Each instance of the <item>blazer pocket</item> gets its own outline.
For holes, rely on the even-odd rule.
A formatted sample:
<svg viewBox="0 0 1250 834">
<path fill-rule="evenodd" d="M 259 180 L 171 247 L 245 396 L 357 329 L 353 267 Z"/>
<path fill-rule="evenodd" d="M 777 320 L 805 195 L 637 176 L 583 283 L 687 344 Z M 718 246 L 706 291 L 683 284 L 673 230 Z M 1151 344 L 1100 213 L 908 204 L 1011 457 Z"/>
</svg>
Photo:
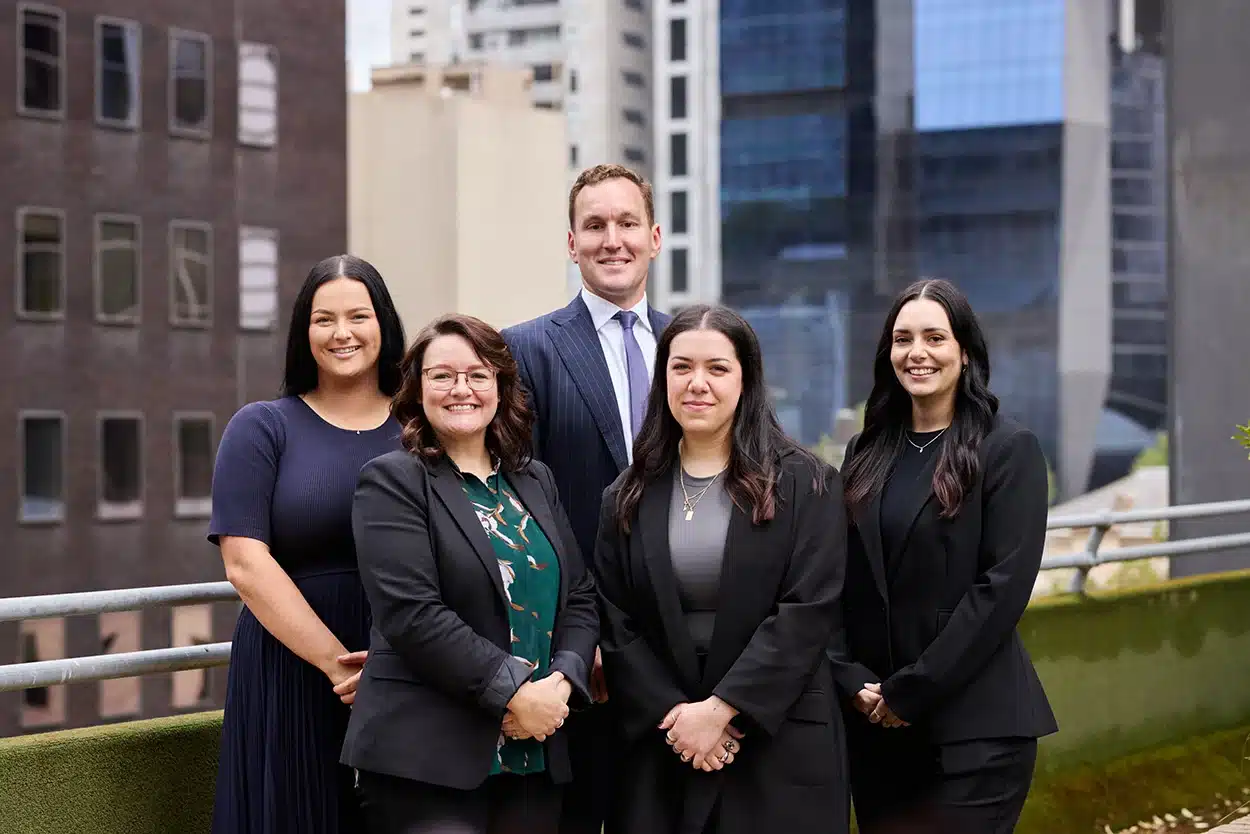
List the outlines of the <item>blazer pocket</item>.
<svg viewBox="0 0 1250 834">
<path fill-rule="evenodd" d="M 824 692 L 817 690 L 807 690 L 797 700 L 787 713 L 787 719 L 795 721 L 827 724 L 831 722 L 832 712 L 836 707 Z"/>
<path fill-rule="evenodd" d="M 365 676 L 374 679 L 389 680 L 417 684 L 422 683 L 420 678 L 399 655 L 390 651 L 378 650 L 370 653 L 365 664 Z"/>
</svg>

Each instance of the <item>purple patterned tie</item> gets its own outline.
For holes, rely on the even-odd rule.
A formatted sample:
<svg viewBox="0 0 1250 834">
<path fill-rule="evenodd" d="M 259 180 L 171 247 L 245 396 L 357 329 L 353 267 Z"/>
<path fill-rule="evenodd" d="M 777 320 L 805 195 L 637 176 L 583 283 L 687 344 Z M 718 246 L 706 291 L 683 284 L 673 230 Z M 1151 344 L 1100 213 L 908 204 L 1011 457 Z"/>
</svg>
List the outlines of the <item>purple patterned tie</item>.
<svg viewBox="0 0 1250 834">
<path fill-rule="evenodd" d="M 614 317 L 622 325 L 628 380 L 630 410 L 632 422 L 630 437 L 635 438 L 641 428 L 645 414 L 649 383 L 645 360 L 641 349 L 633 332 L 633 327 L 639 316 L 631 310 L 624 310 L 616 313 Z"/>
</svg>

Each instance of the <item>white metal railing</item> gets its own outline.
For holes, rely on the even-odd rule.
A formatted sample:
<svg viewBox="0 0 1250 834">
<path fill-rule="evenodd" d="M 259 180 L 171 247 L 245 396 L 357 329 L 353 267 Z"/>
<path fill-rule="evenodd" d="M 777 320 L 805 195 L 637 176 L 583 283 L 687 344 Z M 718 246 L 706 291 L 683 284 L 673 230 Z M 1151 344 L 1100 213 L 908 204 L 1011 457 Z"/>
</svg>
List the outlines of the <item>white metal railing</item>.
<svg viewBox="0 0 1250 834">
<path fill-rule="evenodd" d="M 1118 524 L 1216 517 L 1250 512 L 1250 499 L 1142 510 L 1114 511 L 1050 517 L 1047 529 L 1089 529 L 1084 551 L 1043 558 L 1041 569 L 1076 568 L 1071 591 L 1084 594 L 1086 577 L 1091 569 L 1102 564 L 1221 551 L 1250 546 L 1250 532 L 1194 538 L 1106 550 L 1099 549 L 1107 532 Z M 156 649 L 115 654 L 0 665 L 0 692 L 69 683 L 80 683 L 146 674 L 222 666 L 229 662 L 230 642 L 197 646 Z M 228 581 L 0 599 L 0 623 L 54 617 L 90 615 L 171 605 L 239 600 L 237 593 Z"/>
</svg>

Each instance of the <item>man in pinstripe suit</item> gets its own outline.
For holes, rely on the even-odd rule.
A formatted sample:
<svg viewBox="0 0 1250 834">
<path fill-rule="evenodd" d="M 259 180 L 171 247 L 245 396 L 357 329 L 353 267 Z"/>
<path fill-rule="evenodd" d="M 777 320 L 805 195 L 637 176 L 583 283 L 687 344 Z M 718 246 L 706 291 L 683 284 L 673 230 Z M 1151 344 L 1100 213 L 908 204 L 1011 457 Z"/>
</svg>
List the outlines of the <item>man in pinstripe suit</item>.
<svg viewBox="0 0 1250 834">
<path fill-rule="evenodd" d="M 593 553 L 603 492 L 631 462 L 633 437 L 640 425 L 654 365 L 657 338 L 670 317 L 649 307 L 646 296 L 648 269 L 661 247 L 661 228 L 655 223 L 652 188 L 640 175 L 619 165 L 599 165 L 582 172 L 570 191 L 568 245 L 570 258 L 578 265 L 583 281 L 582 291 L 564 308 L 505 330 L 503 334 L 518 364 L 536 415 L 535 456 L 551 468 L 578 542 L 588 563 Z M 567 723 L 575 782 L 566 789 L 561 834 L 599 834 L 611 795 L 616 749 L 609 702 L 570 717 Z M 596 661 L 596 700 L 606 700 Z"/>
</svg>

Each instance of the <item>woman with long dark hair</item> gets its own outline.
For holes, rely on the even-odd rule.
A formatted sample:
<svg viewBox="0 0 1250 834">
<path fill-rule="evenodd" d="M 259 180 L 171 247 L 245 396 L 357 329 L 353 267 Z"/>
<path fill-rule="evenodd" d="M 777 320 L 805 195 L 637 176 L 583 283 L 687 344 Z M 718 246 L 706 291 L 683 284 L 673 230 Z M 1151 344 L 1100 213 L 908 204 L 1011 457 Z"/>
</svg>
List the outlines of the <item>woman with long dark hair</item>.
<svg viewBox="0 0 1250 834">
<path fill-rule="evenodd" d="M 359 258 L 341 254 L 314 265 L 295 300 L 288 337 L 282 398 L 248 404 L 234 415 L 223 433 L 215 465 L 210 540 L 219 545 L 227 576 L 244 602 L 232 640 L 213 825 L 218 834 L 345 834 L 361 830 L 351 770 L 337 763 L 368 642 L 369 609 L 358 573 L 351 524 L 352 499 L 359 469 L 372 458 L 400 447 L 400 426 L 391 415 L 391 398 L 399 388 L 405 333 L 383 280 L 374 267 Z"/>
<path fill-rule="evenodd" d="M 873 388 L 866 405 L 863 431 L 848 445 L 843 471 L 851 527 L 841 629 L 830 652 L 846 715 L 852 788 L 858 825 L 865 834 L 896 831 L 989 834 L 1012 831 L 1031 784 L 1038 738 L 1058 729 L 1046 696 L 1016 630 L 1032 592 L 1042 557 L 1048 505 L 1047 467 L 1039 442 L 1029 430 L 998 412 L 998 401 L 989 388 L 990 367 L 986 341 L 966 297 L 948 281 L 926 279 L 907 288 L 890 308 L 876 351 Z"/>
<path fill-rule="evenodd" d="M 633 462 L 605 494 L 594 563 L 600 598 L 603 664 L 610 697 L 619 713 L 624 735 L 618 791 L 607 828 L 626 834 L 664 834 L 677 831 L 723 834 L 846 832 L 849 812 L 843 733 L 826 647 L 835 627 L 845 559 L 845 519 L 838 473 L 784 435 L 769 401 L 758 340 L 747 322 L 728 308 L 697 305 L 679 313 L 661 335 L 646 417 L 635 442 Z"/>
<path fill-rule="evenodd" d="M 369 834 L 558 834 L 565 784 L 572 778 L 564 721 L 573 706 L 590 704 L 589 678 L 599 632 L 595 593 L 548 467 L 531 458 L 533 420 L 515 361 L 500 333 L 476 318 L 451 313 L 423 328 L 406 355 L 394 413 L 403 426 L 403 449 L 379 457 L 361 470 L 351 515 L 361 574 L 374 617 L 368 660 L 347 731 L 341 760 L 356 769 L 363 813 Z"/>
</svg>

